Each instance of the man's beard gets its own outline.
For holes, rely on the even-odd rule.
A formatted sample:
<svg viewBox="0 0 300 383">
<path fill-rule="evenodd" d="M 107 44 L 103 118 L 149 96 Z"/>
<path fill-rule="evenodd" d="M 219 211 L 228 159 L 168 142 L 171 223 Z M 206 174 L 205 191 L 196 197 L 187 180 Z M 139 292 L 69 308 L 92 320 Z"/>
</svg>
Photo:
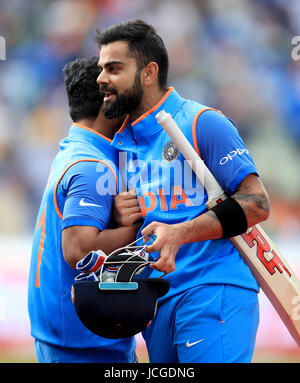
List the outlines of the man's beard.
<svg viewBox="0 0 300 383">
<path fill-rule="evenodd" d="M 117 118 L 122 116 L 126 114 L 129 114 L 138 108 L 141 103 L 143 95 L 143 90 L 140 79 L 140 71 L 137 71 L 135 78 L 134 83 L 131 88 L 127 89 L 123 94 L 119 95 L 115 91 L 116 97 L 115 101 L 103 103 L 103 112 L 105 117 L 109 119 Z M 101 87 L 101 92 L 105 92 L 105 88 Z"/>
</svg>

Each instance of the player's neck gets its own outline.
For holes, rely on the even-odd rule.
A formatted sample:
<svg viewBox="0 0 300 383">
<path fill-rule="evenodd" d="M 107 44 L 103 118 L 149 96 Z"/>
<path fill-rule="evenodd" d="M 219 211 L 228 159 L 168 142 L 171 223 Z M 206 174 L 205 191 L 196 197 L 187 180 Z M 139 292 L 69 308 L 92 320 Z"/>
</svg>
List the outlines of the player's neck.
<svg viewBox="0 0 300 383">
<path fill-rule="evenodd" d="M 89 119 L 82 119 L 78 121 L 75 122 L 80 125 L 81 125 L 90 129 L 93 129 L 93 126 L 95 122 L 95 120 Z"/>
<path fill-rule="evenodd" d="M 149 89 L 145 89 L 142 101 L 140 105 L 136 110 L 132 112 L 130 116 L 132 121 L 134 121 L 140 117 L 140 116 L 149 111 L 160 101 L 165 94 L 167 90 L 162 90 L 159 88 L 154 87 L 156 88 Z"/>
<path fill-rule="evenodd" d="M 114 135 L 118 129 L 119 129 L 122 124 L 124 120 L 124 118 L 112 119 L 110 120 L 104 117 L 103 113 L 99 113 L 98 117 L 94 120 L 88 119 L 82 119 L 79 123 L 101 134 L 110 139 L 113 139 Z"/>
<path fill-rule="evenodd" d="M 114 119 L 108 119 L 104 116 L 102 112 L 100 112 L 94 123 L 93 128 L 96 132 L 100 133 L 110 139 L 113 139 L 114 135 L 119 129 L 124 121 L 125 117 L 118 118 Z"/>
</svg>

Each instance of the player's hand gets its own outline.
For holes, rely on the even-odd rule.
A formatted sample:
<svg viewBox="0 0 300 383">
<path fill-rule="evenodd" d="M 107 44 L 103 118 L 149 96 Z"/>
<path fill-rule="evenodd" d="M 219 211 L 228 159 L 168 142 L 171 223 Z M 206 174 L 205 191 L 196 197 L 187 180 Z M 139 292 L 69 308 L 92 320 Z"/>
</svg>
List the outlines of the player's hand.
<svg viewBox="0 0 300 383">
<path fill-rule="evenodd" d="M 126 226 L 130 226 L 143 218 L 142 215 L 136 194 L 134 189 L 126 192 L 123 192 L 115 196 L 114 201 L 113 211 L 112 213 L 115 224 L 122 227 Z"/>
<path fill-rule="evenodd" d="M 153 222 L 147 226 L 143 229 L 141 233 L 144 237 L 153 234 L 156 238 L 154 242 L 144 250 L 150 253 L 158 251 L 160 252 L 160 256 L 159 260 L 155 262 L 150 265 L 152 268 L 165 273 L 169 273 L 175 270 L 175 258 L 178 251 L 183 242 L 182 239 L 183 239 L 180 225 L 176 224 L 170 225 L 158 222 Z"/>
</svg>

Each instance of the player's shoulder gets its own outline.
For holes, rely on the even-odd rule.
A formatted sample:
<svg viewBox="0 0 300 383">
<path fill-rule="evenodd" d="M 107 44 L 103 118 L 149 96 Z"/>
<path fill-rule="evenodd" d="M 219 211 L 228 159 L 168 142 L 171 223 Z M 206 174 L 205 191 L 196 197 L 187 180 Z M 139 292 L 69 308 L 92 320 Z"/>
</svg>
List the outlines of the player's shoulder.
<svg viewBox="0 0 300 383">
<path fill-rule="evenodd" d="M 100 150 L 90 145 L 83 145 L 79 142 L 74 142 L 74 143 L 58 153 L 55 159 L 54 164 L 56 169 L 61 182 L 68 182 L 75 176 L 80 176 L 86 178 L 95 178 L 99 172 L 109 171 L 115 175 L 117 167 L 114 161 L 109 158 Z"/>
<path fill-rule="evenodd" d="M 98 162 L 109 162 L 107 163 L 113 162 L 114 158 L 109 157 L 101 150 L 95 146 L 89 143 L 76 142 L 72 142 L 64 150 L 60 151 L 60 157 L 62 161 L 68 164 L 68 166 L 76 166 L 76 168 L 85 168 L 85 167 L 89 168 L 94 166 Z"/>
<path fill-rule="evenodd" d="M 104 156 L 101 158 L 83 156 L 81 157 L 73 158 L 73 162 L 72 160 L 67 167 L 66 175 L 70 176 L 71 175 L 83 175 L 86 177 L 95 176 L 100 173 L 107 172 L 116 173 L 117 169 L 115 163 L 106 157 Z"/>
<path fill-rule="evenodd" d="M 118 171 L 114 163 L 107 160 L 103 160 L 91 158 L 82 158 L 77 160 L 69 165 L 62 174 L 59 183 L 61 189 L 65 194 L 69 194 L 70 188 L 79 190 L 80 189 L 85 189 L 87 185 L 98 185 L 98 183 L 108 183 L 108 185 L 115 185 L 118 189 Z"/>
<path fill-rule="evenodd" d="M 218 134 L 225 134 L 228 132 L 235 132 L 237 130 L 233 121 L 220 110 L 214 107 L 199 103 L 199 102 L 191 100 L 185 100 L 182 104 L 180 109 L 175 117 L 182 127 L 186 124 L 188 129 L 192 126 L 194 131 L 201 131 L 201 133 L 206 132 L 213 135 Z"/>
<path fill-rule="evenodd" d="M 199 120 L 200 122 L 204 120 L 209 121 L 224 121 L 228 119 L 228 117 L 223 114 L 223 112 L 215 107 L 204 104 L 202 104 L 198 102 L 193 100 L 185 99 L 181 106 L 181 111 L 186 114 L 187 113 L 191 114 L 192 117 L 197 121 Z"/>
<path fill-rule="evenodd" d="M 76 158 L 80 159 L 85 157 L 88 158 L 101 158 L 105 157 L 105 154 L 98 147 L 94 145 L 89 142 L 84 142 L 79 141 L 75 142 L 71 142 L 67 149 L 74 158 Z"/>
<path fill-rule="evenodd" d="M 225 134 L 229 132 L 237 132 L 236 126 L 232 119 L 226 115 L 220 110 L 210 107 L 205 107 L 199 110 L 196 116 L 196 120 L 197 130 L 203 130 L 217 133 L 221 133 Z"/>
</svg>

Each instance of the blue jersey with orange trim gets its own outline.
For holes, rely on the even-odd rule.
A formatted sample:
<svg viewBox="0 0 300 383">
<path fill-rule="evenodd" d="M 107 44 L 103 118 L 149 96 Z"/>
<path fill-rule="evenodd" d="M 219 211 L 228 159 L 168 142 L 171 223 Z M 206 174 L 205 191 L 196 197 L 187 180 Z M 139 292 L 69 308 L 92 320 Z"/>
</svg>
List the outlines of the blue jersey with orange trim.
<svg viewBox="0 0 300 383">
<path fill-rule="evenodd" d="M 191 220 L 206 212 L 207 193 L 194 174 L 177 148 L 156 120 L 155 116 L 161 109 L 170 113 L 189 141 L 198 152 L 221 186 L 229 195 L 233 194 L 238 186 L 246 176 L 258 172 L 250 154 L 233 123 L 218 111 L 212 109 L 193 101 L 181 98 L 173 88 L 169 88 L 162 100 L 152 109 L 133 122 L 128 121 L 126 128 L 114 136 L 113 145 L 125 151 L 127 155 L 127 169 L 122 173 L 126 174 L 128 188 L 135 186 L 144 218 L 144 223 L 141 230 L 150 223 L 154 221 L 172 224 Z M 181 246 L 176 256 L 176 270 L 164 277 L 170 281 L 171 287 L 168 293 L 161 300 L 165 300 L 190 288 L 204 284 L 231 284 L 258 291 L 259 287 L 250 270 L 232 244 L 229 239 L 218 239 L 185 244 Z M 151 273 L 151 277 L 158 277 L 162 274 L 155 270 Z M 157 257 L 158 253 L 151 256 Z"/>
<path fill-rule="evenodd" d="M 68 136 L 60 142 L 60 150 L 53 162 L 47 186 L 44 192 L 34 231 L 28 293 L 28 307 L 31 325 L 31 333 L 34 338 L 55 345 L 66 347 L 108 349 L 132 352 L 135 346 L 134 338 L 119 340 L 104 339 L 90 332 L 79 320 L 74 309 L 71 297 L 71 288 L 75 277 L 80 273 L 68 265 L 64 259 L 62 249 L 62 229 L 75 225 L 84 226 L 95 226 L 101 230 L 109 228 L 110 216 L 113 198 L 118 189 L 117 165 L 118 161 L 118 151 L 111 147 L 110 140 L 90 129 L 78 124 L 72 124 Z"/>
</svg>

